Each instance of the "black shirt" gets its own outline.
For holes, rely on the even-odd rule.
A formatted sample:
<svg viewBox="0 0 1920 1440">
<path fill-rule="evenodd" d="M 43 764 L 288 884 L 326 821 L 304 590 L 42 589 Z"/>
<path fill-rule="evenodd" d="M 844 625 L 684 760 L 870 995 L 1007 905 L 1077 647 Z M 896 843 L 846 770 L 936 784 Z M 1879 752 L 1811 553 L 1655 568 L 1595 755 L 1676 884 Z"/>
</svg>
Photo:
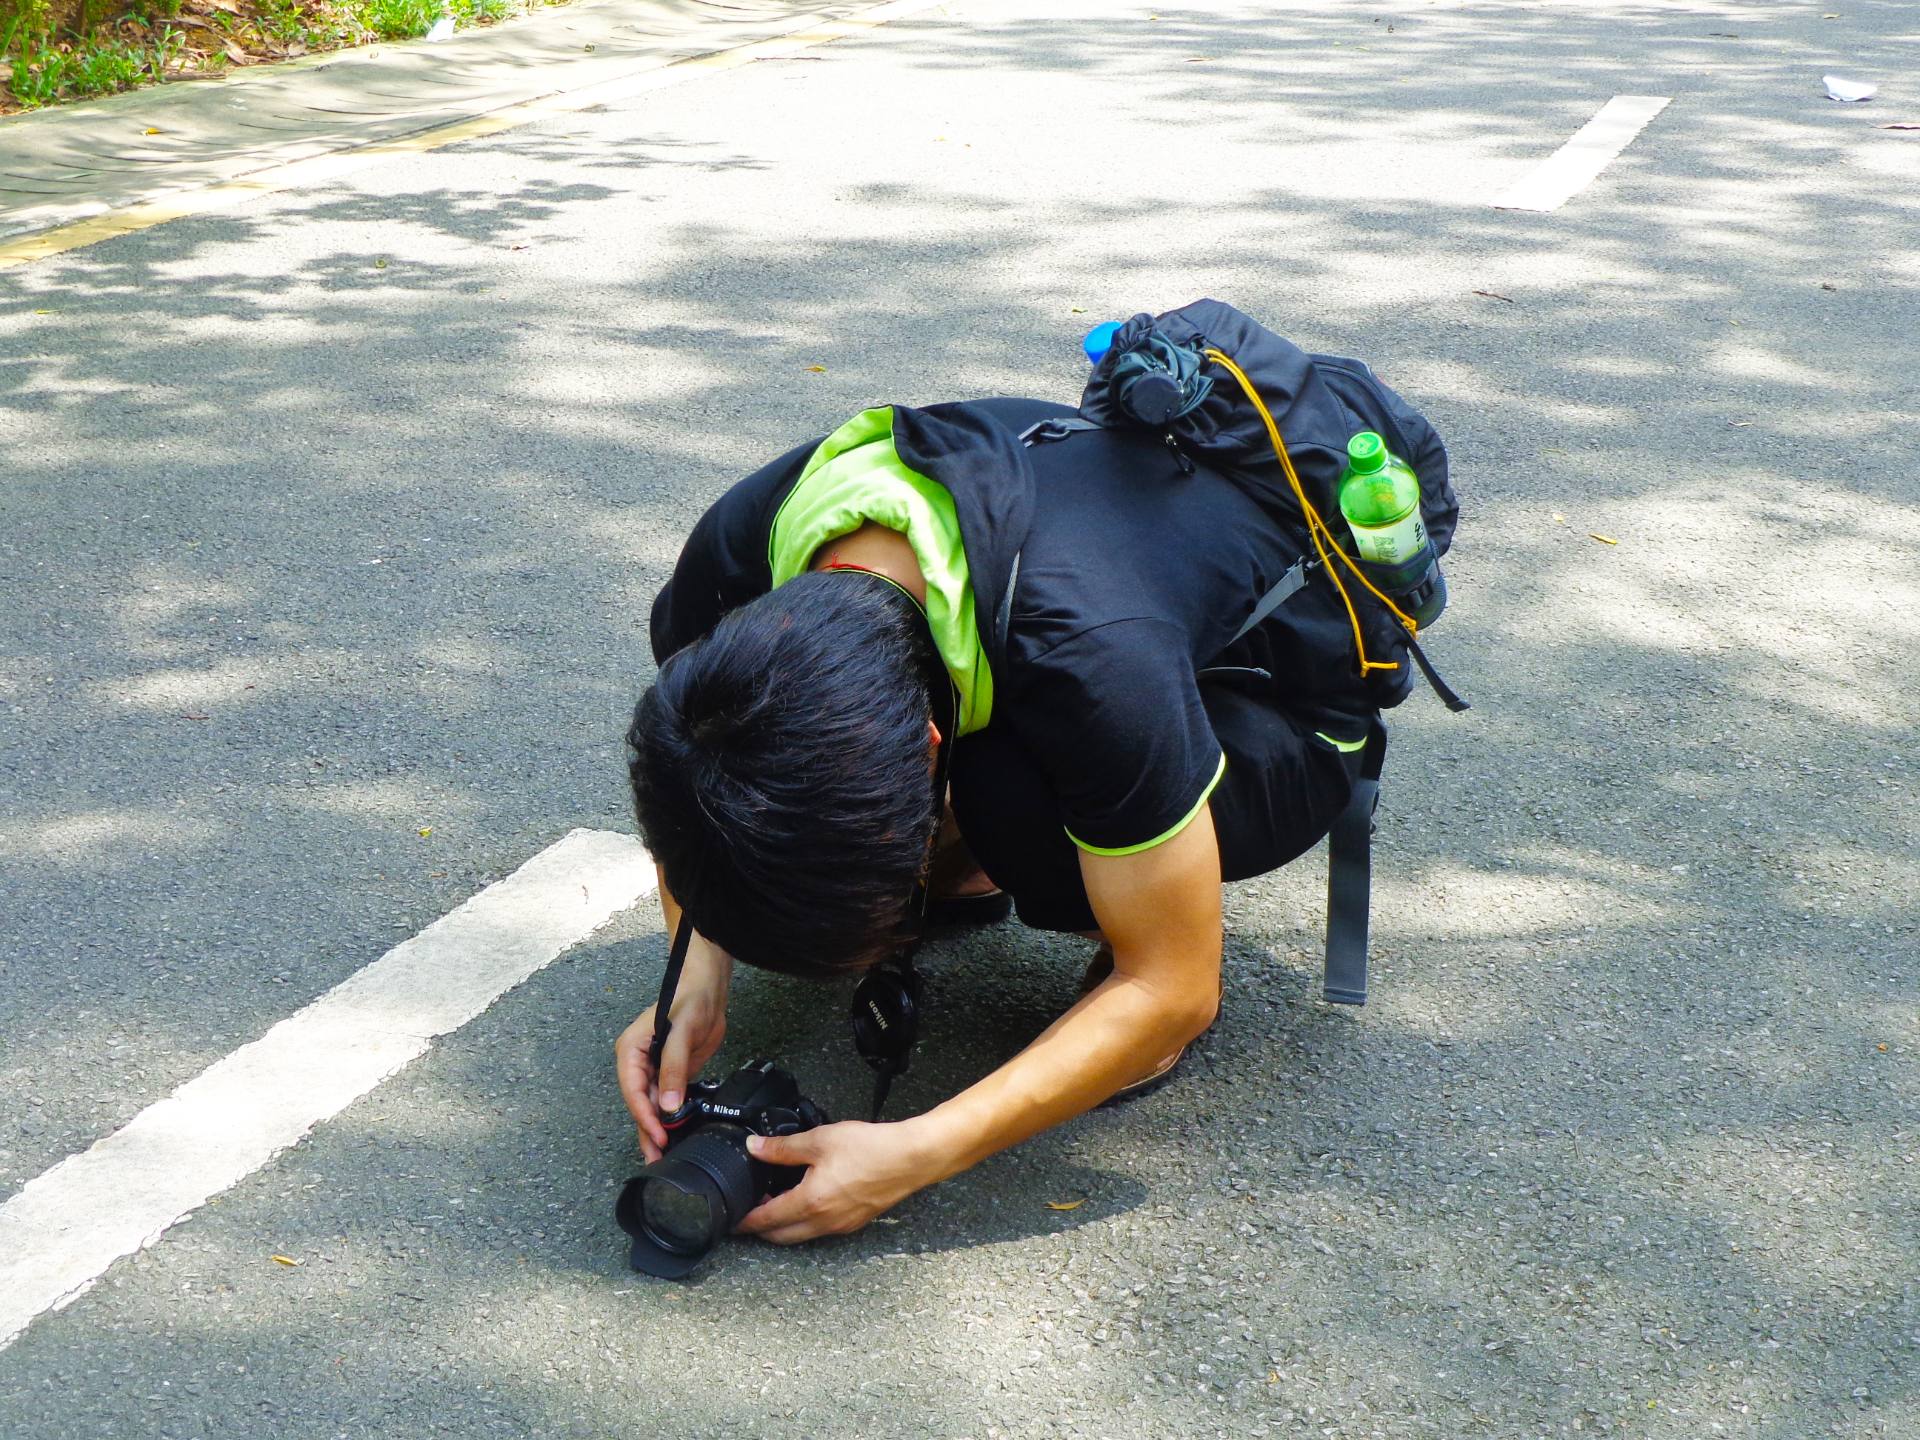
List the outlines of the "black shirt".
<svg viewBox="0 0 1920 1440">
<path fill-rule="evenodd" d="M 1300 544 L 1235 483 L 1204 467 L 1185 475 L 1168 449 L 1153 437 L 1114 431 L 1085 431 L 1030 449 L 1036 499 L 1012 599 L 1006 658 L 995 723 L 1010 726 L 1055 786 L 1070 836 L 1085 849 L 1126 851 L 1167 838 L 1191 817 L 1220 774 L 1224 757 L 1201 702 L 1196 672 L 1215 662 L 1261 595 L 1301 556 Z M 986 401 L 977 406 L 1019 431 L 1057 408 L 1024 401 Z"/>
<path fill-rule="evenodd" d="M 1203 466 L 1186 475 L 1160 440 L 1134 432 L 1088 431 L 1023 450 L 1013 438 L 1039 419 L 1072 414 L 1071 408 L 1034 400 L 996 399 L 922 411 L 896 407 L 895 433 L 901 456 L 955 493 L 969 565 L 983 580 L 978 620 L 994 670 L 993 730 L 1010 730 L 1055 790 L 1069 834 L 1086 849 L 1125 852 L 1169 838 L 1195 813 L 1222 771 L 1223 752 L 1201 703 L 1197 672 L 1212 663 L 1272 664 L 1258 632 L 1221 654 L 1258 599 L 1303 553 L 1298 531 L 1275 520 L 1237 483 Z M 767 538 L 774 514 L 813 446 L 802 446 L 732 488 L 697 526 L 654 612 L 654 652 L 660 661 L 710 628 L 723 610 L 767 589 Z"/>
</svg>

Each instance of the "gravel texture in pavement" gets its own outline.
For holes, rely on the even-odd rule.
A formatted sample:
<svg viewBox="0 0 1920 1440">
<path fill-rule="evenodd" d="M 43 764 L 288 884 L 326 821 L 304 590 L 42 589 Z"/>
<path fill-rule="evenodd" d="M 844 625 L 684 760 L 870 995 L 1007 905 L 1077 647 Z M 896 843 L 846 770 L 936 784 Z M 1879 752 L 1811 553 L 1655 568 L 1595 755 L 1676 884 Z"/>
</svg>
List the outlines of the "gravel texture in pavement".
<svg viewBox="0 0 1920 1440">
<path fill-rule="evenodd" d="M 692 520 L 739 473 L 874 401 L 1079 392 L 1078 335 L 1096 321 L 1215 294 L 1313 348 L 1366 356 L 1448 436 L 1466 506 L 1432 655 L 1475 707 L 1457 718 L 1420 693 L 1394 719 L 1376 866 L 1374 999 L 1358 1013 L 1319 1002 L 1320 859 L 1229 890 L 1225 1010 L 1172 1086 L 1061 1128 L 910 1201 L 857 1237 L 790 1250 L 736 1243 L 678 1287 L 630 1276 L 609 1210 L 636 1157 L 608 1063 L 613 1036 L 650 998 L 665 948 L 653 913 L 628 914 L 0 1354 L 0 1432 L 10 1437 L 745 1436 L 1905 1437 L 1920 1434 L 1920 1069 L 1915 782 L 1920 150 L 1901 16 L 1889 8 L 1312 4 L 1176 8 L 966 0 L 864 37 L 99 245 L 0 278 L 0 582 L 0 1200 L 576 825 L 626 825 L 620 732 L 649 667 L 645 613 Z M 931 949 L 934 1022 L 895 1113 L 932 1105 L 1028 1040 L 1071 999 L 1088 947 L 1007 926 Z M 754 974 L 738 981 L 725 1064 L 774 1053 L 837 1115 L 865 1101 L 838 993 Z M 1620 92 L 1674 100 L 1593 185 L 1551 215 L 1497 212 L 1488 203 Z M 1882 82 L 1871 106 L 1826 101 L 1818 77 L 1837 68 Z"/>
</svg>

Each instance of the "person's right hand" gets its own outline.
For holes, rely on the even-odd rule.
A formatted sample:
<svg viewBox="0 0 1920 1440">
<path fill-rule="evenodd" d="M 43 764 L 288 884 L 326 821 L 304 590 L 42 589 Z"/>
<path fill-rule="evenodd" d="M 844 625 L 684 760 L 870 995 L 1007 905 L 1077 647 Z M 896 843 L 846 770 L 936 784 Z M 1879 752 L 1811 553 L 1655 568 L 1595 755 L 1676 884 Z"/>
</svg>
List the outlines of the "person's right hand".
<svg viewBox="0 0 1920 1440">
<path fill-rule="evenodd" d="M 725 1033 L 732 960 L 696 934 L 693 938 L 671 1010 L 672 1025 L 656 1077 L 650 1055 L 657 1007 L 649 1007 L 616 1040 L 616 1069 L 623 1098 L 638 1127 L 639 1144 L 649 1164 L 659 1158 L 669 1139 L 660 1116 L 677 1108 L 684 1099 L 687 1087 L 721 1046 Z"/>
</svg>

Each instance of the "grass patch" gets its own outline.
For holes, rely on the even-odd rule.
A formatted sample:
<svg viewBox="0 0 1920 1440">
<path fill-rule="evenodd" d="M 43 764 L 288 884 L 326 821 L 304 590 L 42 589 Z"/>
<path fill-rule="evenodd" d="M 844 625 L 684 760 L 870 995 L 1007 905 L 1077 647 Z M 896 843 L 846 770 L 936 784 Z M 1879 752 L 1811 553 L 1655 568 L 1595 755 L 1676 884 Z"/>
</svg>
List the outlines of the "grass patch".
<svg viewBox="0 0 1920 1440">
<path fill-rule="evenodd" d="M 445 15 L 460 29 L 482 26 L 563 0 L 0 0 L 0 114 L 93 98 L 166 80 L 198 78 L 239 67 L 376 42 L 423 37 Z"/>
<path fill-rule="evenodd" d="M 394 40 L 416 38 L 425 34 L 439 17 L 439 0 L 366 0 L 360 19 L 381 39 Z"/>
<path fill-rule="evenodd" d="M 11 94 L 20 108 L 35 108 L 62 100 L 95 98 L 164 78 L 169 64 L 184 51 L 183 41 L 171 28 L 166 27 L 137 44 L 113 35 L 86 46 L 57 42 L 45 33 L 12 35 L 4 52 L 4 74 Z"/>
</svg>

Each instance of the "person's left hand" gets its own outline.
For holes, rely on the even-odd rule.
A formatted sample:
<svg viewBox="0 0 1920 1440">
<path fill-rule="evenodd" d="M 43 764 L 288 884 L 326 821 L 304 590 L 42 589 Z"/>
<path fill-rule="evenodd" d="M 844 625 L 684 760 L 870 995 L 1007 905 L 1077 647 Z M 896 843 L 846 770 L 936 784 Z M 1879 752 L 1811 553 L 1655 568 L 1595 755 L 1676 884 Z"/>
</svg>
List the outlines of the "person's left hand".
<svg viewBox="0 0 1920 1440">
<path fill-rule="evenodd" d="M 748 1149 L 757 1160 L 808 1169 L 797 1186 L 760 1204 L 741 1221 L 737 1233 L 757 1235 L 773 1243 L 786 1244 L 855 1231 L 934 1178 L 924 1172 L 904 1139 L 902 1123 L 874 1124 L 846 1120 L 784 1137 L 749 1137 Z"/>
</svg>

